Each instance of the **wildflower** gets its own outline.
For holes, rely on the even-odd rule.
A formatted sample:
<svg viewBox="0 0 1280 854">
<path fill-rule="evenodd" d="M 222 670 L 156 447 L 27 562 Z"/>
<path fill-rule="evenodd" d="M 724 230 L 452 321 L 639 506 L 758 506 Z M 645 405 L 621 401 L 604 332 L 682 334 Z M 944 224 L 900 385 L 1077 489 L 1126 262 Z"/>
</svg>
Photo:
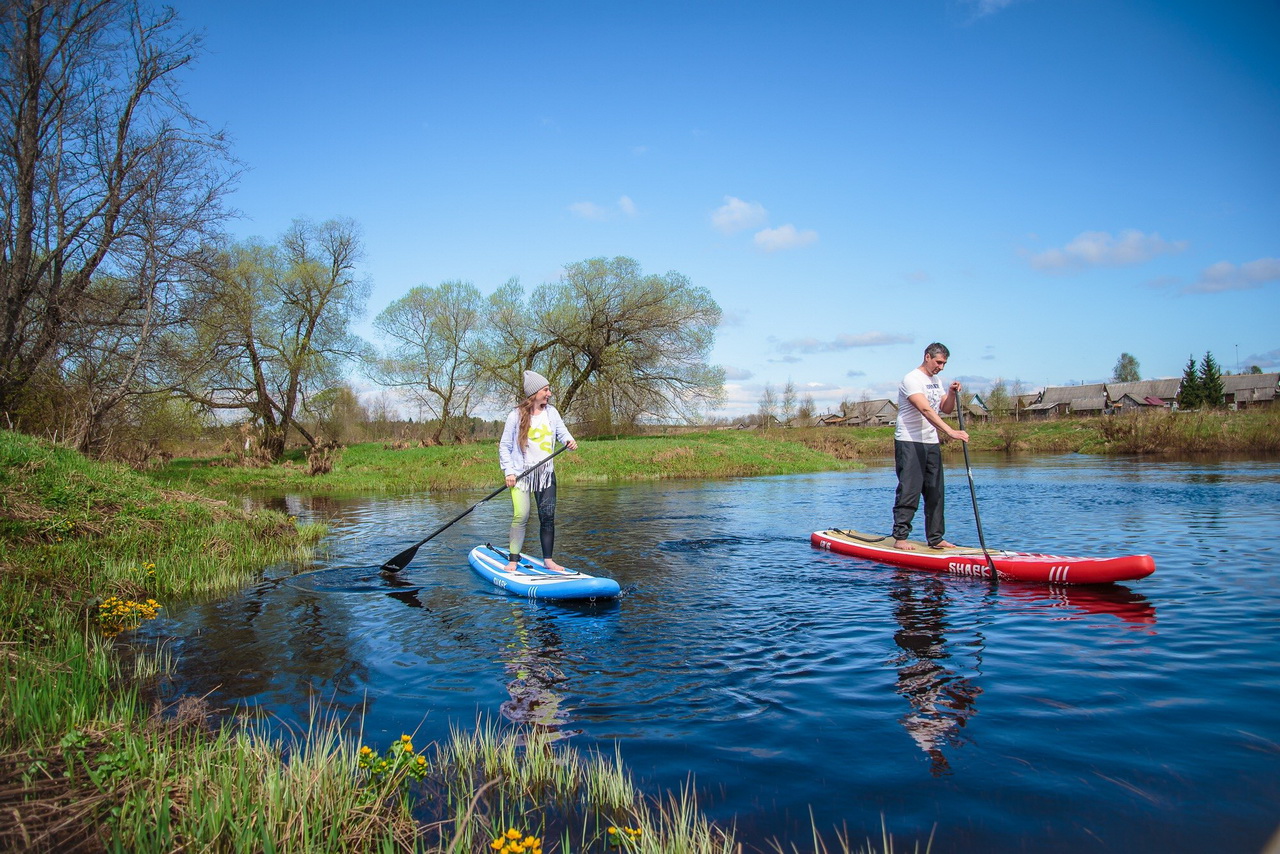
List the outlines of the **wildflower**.
<svg viewBox="0 0 1280 854">
<path fill-rule="evenodd" d="M 510 828 L 505 834 L 507 839 L 514 841 L 520 839 L 522 834 L 521 835 L 520 831 L 514 828 Z"/>
</svg>

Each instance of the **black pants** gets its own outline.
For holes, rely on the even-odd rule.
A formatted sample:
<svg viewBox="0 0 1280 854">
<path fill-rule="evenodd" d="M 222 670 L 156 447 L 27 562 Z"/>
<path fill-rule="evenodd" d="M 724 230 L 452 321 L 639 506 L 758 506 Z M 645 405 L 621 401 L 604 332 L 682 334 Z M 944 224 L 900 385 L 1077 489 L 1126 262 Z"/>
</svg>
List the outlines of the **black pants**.
<svg viewBox="0 0 1280 854">
<path fill-rule="evenodd" d="M 893 512 L 893 537 L 897 540 L 908 539 L 912 529 L 912 520 L 918 508 L 922 493 L 924 498 L 925 530 L 928 544 L 933 547 L 944 539 L 944 477 L 940 445 L 895 440 L 895 465 L 898 481 Z"/>
<path fill-rule="evenodd" d="M 536 505 L 539 521 L 539 533 L 543 559 L 549 559 L 553 555 L 555 535 L 556 483 L 553 472 L 546 480 L 546 487 L 527 492 L 512 488 L 510 492 L 513 500 L 514 515 L 510 532 L 509 551 L 516 556 L 522 551 L 531 503 Z"/>
</svg>

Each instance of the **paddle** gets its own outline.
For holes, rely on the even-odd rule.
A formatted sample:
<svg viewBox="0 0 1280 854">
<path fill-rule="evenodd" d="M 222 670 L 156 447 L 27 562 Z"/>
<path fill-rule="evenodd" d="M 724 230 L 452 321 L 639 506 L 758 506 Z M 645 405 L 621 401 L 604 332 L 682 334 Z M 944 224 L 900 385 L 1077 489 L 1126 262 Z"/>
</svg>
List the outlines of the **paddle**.
<svg viewBox="0 0 1280 854">
<path fill-rule="evenodd" d="M 401 572 L 414 558 L 418 549 L 424 544 L 432 539 L 475 510 L 479 505 L 493 498 L 508 488 L 505 484 L 483 498 L 422 540 L 397 555 L 382 565 L 381 571 L 387 573 Z M 517 481 L 531 473 L 563 451 L 568 447 L 563 446 L 547 457 L 516 476 Z"/>
<path fill-rule="evenodd" d="M 980 545 L 991 572 L 991 579 L 993 587 L 998 585 L 998 573 L 986 546 L 979 512 L 975 486 L 968 453 L 967 442 L 962 442 L 964 458 Z M 956 404 L 956 411 L 960 430 L 964 430 L 963 406 L 957 395 Z"/>
</svg>

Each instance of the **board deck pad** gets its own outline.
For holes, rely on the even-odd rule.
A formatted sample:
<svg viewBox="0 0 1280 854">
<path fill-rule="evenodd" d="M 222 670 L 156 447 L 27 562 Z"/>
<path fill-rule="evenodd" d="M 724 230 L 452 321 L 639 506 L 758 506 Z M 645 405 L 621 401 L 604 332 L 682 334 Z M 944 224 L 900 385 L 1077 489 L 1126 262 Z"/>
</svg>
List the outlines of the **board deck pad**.
<svg viewBox="0 0 1280 854">
<path fill-rule="evenodd" d="M 562 573 L 547 568 L 541 559 L 521 553 L 515 572 L 507 572 L 508 552 L 485 543 L 472 549 L 468 558 L 471 568 L 484 579 L 505 592 L 531 598 L 552 600 L 589 599 L 609 599 L 617 597 L 621 592 L 619 584 L 615 580 L 571 570 Z"/>
</svg>

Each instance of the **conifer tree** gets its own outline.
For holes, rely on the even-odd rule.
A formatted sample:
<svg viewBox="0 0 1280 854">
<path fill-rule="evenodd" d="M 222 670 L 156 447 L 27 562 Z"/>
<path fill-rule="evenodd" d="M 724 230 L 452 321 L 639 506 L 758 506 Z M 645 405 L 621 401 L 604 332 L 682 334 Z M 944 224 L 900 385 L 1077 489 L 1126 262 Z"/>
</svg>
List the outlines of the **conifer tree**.
<svg viewBox="0 0 1280 854">
<path fill-rule="evenodd" d="M 1200 392 L 1202 405 L 1212 408 L 1218 408 L 1222 406 L 1224 401 L 1224 386 L 1220 367 L 1210 352 L 1206 351 L 1200 366 L 1199 377 Z"/>
<path fill-rule="evenodd" d="M 1194 355 L 1191 355 L 1185 368 L 1177 398 L 1178 408 L 1184 410 L 1197 409 L 1203 402 L 1203 398 L 1197 365 Z"/>
</svg>

